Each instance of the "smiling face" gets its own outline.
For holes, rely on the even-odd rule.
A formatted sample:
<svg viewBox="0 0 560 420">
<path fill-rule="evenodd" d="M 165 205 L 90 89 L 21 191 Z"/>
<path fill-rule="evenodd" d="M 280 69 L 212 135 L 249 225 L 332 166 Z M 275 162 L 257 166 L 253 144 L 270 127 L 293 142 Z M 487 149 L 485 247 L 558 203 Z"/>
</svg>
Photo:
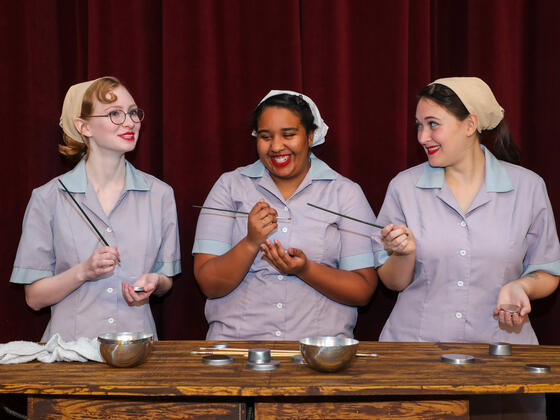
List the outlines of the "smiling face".
<svg viewBox="0 0 560 420">
<path fill-rule="evenodd" d="M 417 135 L 418 141 L 423 147 L 428 157 L 429 165 L 436 167 L 447 167 L 455 165 L 463 160 L 468 152 L 478 140 L 476 133 L 476 117 L 468 116 L 465 120 L 461 121 L 442 106 L 431 100 L 426 98 L 421 98 L 417 105 L 416 115 Z"/>
<path fill-rule="evenodd" d="M 313 133 L 307 133 L 298 114 L 286 108 L 272 106 L 264 109 L 258 120 L 257 135 L 257 150 L 260 160 L 269 172 L 276 184 L 288 182 L 298 186 L 302 181 L 310 167 L 309 150 L 313 141 Z"/>
<path fill-rule="evenodd" d="M 81 127 L 82 134 L 88 137 L 91 151 L 90 153 L 109 152 L 114 152 L 120 154 L 130 151 L 134 149 L 138 140 L 141 123 L 132 121 L 129 114 L 127 114 L 124 122 L 120 125 L 114 124 L 109 117 L 87 117 L 82 120 L 86 122 Z M 94 97 L 91 115 L 105 115 L 120 111 L 127 113 L 138 108 L 128 90 L 120 84 L 107 94 L 108 102 L 113 95 L 117 98 L 113 102 L 107 103 L 102 103 Z"/>
</svg>

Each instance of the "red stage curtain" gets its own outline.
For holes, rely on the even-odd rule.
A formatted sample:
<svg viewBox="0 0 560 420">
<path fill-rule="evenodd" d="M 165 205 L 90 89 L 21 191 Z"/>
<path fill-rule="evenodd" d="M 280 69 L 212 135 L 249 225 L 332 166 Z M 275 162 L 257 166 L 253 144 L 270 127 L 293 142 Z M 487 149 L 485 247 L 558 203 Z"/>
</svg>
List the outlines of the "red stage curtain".
<svg viewBox="0 0 560 420">
<path fill-rule="evenodd" d="M 26 307 L 22 286 L 8 284 L 20 234 L 23 214 L 32 189 L 72 167 L 56 154 L 61 137 L 57 123 L 65 90 L 73 83 L 108 74 L 120 77 L 147 113 L 138 149 L 128 157 L 136 167 L 161 178 L 174 187 L 179 211 L 183 269 L 168 297 L 152 301 L 161 339 L 199 339 L 205 336 L 204 299 L 193 280 L 191 251 L 197 215 L 191 204 L 201 204 L 219 174 L 256 160 L 255 146 L 250 135 L 249 116 L 255 105 L 271 88 L 301 90 L 316 100 L 331 129 L 326 143 L 315 151 L 334 168 L 361 185 L 376 213 L 380 208 L 388 182 L 398 172 L 425 159 L 415 139 L 414 116 L 416 92 L 434 78 L 457 75 L 477 75 L 489 83 L 504 108 L 513 134 L 522 151 L 523 164 L 539 173 L 546 181 L 554 209 L 560 213 L 560 181 L 555 173 L 559 146 L 557 117 L 560 86 L 556 73 L 560 60 L 556 46 L 560 38 L 560 7 L 557 1 L 504 0 L 488 1 L 405 0 L 385 1 L 355 0 L 137 0 L 133 2 L 54 0 L 3 2 L 0 23 L 0 77 L 0 118 L 4 134 L 0 138 L 5 153 L 1 170 L 4 187 L 0 216 L 3 228 L 0 251 L 4 257 L 0 287 L 0 342 L 18 339 L 39 340 L 50 315 L 48 309 L 35 313 Z M 376 340 L 396 295 L 380 287 L 370 305 L 362 309 L 355 336 L 364 340 Z M 556 295 L 533 303 L 533 322 L 542 344 L 560 344 L 556 328 L 560 307 Z"/>
</svg>

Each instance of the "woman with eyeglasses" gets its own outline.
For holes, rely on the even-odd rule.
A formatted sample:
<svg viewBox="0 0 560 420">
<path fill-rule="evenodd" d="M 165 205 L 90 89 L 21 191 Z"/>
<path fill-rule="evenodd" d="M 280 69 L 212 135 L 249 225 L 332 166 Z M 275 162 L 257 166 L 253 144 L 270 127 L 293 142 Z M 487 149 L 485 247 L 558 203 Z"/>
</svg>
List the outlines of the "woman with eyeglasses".
<svg viewBox="0 0 560 420">
<path fill-rule="evenodd" d="M 41 341 L 45 341 L 58 332 L 64 340 L 74 340 L 80 337 L 93 338 L 103 333 L 126 331 L 139 331 L 157 334 L 149 303 L 150 294 L 163 295 L 172 288 L 172 277 L 181 272 L 176 207 L 172 188 L 156 178 L 134 168 L 125 158 L 125 153 L 135 149 L 144 114 L 122 83 L 114 77 L 103 77 L 71 86 L 66 95 L 60 120 L 64 143 L 58 150 L 67 157 L 79 159 L 79 163 L 70 171 L 34 190 L 24 217 L 22 234 L 10 282 L 24 284 L 27 304 L 35 310 L 51 306 L 51 318 Z"/>
</svg>

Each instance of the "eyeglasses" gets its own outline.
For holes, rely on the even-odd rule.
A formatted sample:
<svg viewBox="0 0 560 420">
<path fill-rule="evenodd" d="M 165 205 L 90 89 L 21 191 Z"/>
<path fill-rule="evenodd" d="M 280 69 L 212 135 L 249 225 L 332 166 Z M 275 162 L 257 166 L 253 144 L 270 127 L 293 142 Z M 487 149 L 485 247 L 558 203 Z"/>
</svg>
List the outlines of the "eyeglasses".
<svg viewBox="0 0 560 420">
<path fill-rule="evenodd" d="M 122 125 L 126 119 L 126 115 L 129 115 L 131 120 L 135 123 L 140 123 L 144 118 L 145 114 L 143 110 L 138 108 L 139 109 L 134 109 L 128 112 L 125 112 L 121 110 L 113 110 L 107 114 L 101 115 L 93 115 L 81 116 L 82 118 L 99 117 L 109 117 L 112 123 L 118 125 Z"/>
</svg>

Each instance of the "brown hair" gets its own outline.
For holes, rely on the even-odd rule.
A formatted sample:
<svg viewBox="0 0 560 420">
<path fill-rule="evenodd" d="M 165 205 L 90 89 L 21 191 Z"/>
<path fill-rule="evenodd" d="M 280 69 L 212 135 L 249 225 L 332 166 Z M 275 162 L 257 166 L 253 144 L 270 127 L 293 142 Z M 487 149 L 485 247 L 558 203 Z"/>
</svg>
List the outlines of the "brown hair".
<svg viewBox="0 0 560 420">
<path fill-rule="evenodd" d="M 479 135 L 479 140 L 481 144 L 488 145 L 493 154 L 499 159 L 516 164 L 520 164 L 520 159 L 519 152 L 513 140 L 506 122 L 502 119 L 496 127 L 490 130 L 483 130 Z M 429 99 L 444 107 L 460 121 L 465 120 L 470 113 L 460 99 L 453 90 L 444 85 L 434 83 L 423 88 L 417 95 L 418 99 L 424 98 Z"/>
<path fill-rule="evenodd" d="M 123 84 L 116 78 L 108 75 L 97 80 L 85 91 L 82 103 L 80 117 L 86 119 L 93 111 L 94 98 L 98 100 L 100 103 L 107 104 L 115 102 L 118 99 L 112 91 Z M 88 139 L 82 136 L 83 142 L 77 141 L 68 136 L 63 132 L 63 144 L 58 145 L 59 152 L 63 155 L 73 160 L 79 160 L 88 154 Z"/>
</svg>

